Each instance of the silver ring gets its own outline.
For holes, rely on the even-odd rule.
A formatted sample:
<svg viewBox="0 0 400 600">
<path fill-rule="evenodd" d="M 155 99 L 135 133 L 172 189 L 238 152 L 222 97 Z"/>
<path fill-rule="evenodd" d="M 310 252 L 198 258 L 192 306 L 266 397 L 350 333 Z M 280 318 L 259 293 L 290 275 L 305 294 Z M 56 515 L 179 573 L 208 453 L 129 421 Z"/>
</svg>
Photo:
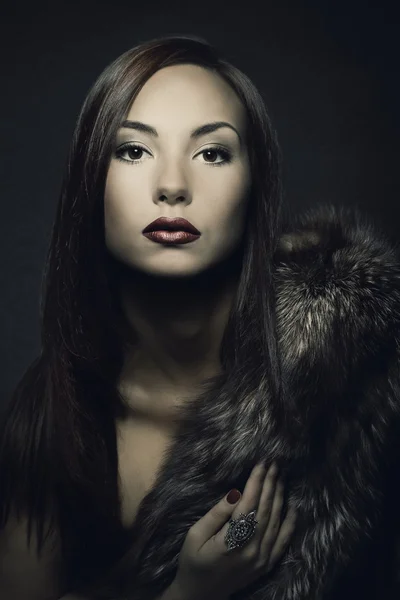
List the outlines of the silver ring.
<svg viewBox="0 0 400 600">
<path fill-rule="evenodd" d="M 258 522 L 255 518 L 256 511 L 254 510 L 245 515 L 244 513 L 240 513 L 237 519 L 230 518 L 229 523 L 229 527 L 224 539 L 225 542 L 229 551 L 235 548 L 244 546 L 254 534 Z"/>
</svg>

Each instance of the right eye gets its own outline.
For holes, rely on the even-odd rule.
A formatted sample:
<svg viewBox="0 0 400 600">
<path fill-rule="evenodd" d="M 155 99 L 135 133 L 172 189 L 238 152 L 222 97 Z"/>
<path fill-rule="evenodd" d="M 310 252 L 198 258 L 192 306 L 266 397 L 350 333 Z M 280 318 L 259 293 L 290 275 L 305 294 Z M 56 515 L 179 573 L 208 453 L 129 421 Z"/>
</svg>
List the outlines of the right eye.
<svg viewBox="0 0 400 600">
<path fill-rule="evenodd" d="M 133 163 L 133 164 L 137 163 L 142 162 L 141 158 L 141 154 L 144 152 L 150 154 L 145 148 L 137 144 L 126 144 L 119 148 L 115 153 L 115 158 L 123 162 Z M 130 154 L 130 159 L 123 158 L 123 154 L 127 152 Z"/>
</svg>

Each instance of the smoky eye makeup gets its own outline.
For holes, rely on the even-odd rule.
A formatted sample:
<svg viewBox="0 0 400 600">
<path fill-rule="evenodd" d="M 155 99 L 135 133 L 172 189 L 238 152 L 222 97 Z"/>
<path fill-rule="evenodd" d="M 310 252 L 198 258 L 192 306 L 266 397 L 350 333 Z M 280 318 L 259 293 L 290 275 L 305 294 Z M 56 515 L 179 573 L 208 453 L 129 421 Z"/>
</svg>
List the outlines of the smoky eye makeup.
<svg viewBox="0 0 400 600">
<path fill-rule="evenodd" d="M 209 146 L 204 147 L 194 155 L 193 159 L 203 156 L 204 160 L 204 164 L 211 166 L 222 166 L 231 163 L 233 159 L 232 153 L 224 146 L 218 144 L 214 144 Z M 116 148 L 113 155 L 115 159 L 128 164 L 138 164 L 143 162 L 143 155 L 147 153 L 149 155 L 149 151 L 138 143 L 126 142 Z M 220 157 L 221 160 L 214 161 L 215 157 Z M 126 154 L 130 154 L 131 157 L 127 158 Z"/>
</svg>

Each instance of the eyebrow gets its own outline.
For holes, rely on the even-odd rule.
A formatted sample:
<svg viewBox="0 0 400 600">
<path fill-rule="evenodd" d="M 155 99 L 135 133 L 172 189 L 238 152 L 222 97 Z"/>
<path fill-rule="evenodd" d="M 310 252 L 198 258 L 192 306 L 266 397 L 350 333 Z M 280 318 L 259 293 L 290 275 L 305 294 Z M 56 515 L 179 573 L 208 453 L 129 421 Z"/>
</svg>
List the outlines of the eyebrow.
<svg viewBox="0 0 400 600">
<path fill-rule="evenodd" d="M 227 122 L 223 121 L 215 121 L 217 122 L 208 123 L 200 126 L 191 131 L 190 136 L 191 139 L 196 139 L 209 133 L 211 133 L 223 127 L 227 127 L 235 131 L 239 139 L 240 143 L 242 143 L 241 137 L 238 131 L 234 126 Z M 158 137 L 158 133 L 156 129 L 149 125 L 139 121 L 126 120 L 122 123 L 121 128 L 127 128 L 132 129 L 146 133 L 155 137 Z"/>
</svg>

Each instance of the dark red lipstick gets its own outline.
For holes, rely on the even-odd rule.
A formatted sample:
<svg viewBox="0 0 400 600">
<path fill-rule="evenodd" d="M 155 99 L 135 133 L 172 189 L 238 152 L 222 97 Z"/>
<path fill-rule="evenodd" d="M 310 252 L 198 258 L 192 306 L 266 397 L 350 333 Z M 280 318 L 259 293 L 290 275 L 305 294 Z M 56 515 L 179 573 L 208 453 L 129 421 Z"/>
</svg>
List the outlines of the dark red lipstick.
<svg viewBox="0 0 400 600">
<path fill-rule="evenodd" d="M 188 243 L 194 241 L 200 237 L 201 232 L 194 227 L 190 222 L 183 218 L 176 218 L 160 217 L 148 225 L 142 232 L 144 236 L 151 240 L 159 243 L 182 244 Z"/>
</svg>

